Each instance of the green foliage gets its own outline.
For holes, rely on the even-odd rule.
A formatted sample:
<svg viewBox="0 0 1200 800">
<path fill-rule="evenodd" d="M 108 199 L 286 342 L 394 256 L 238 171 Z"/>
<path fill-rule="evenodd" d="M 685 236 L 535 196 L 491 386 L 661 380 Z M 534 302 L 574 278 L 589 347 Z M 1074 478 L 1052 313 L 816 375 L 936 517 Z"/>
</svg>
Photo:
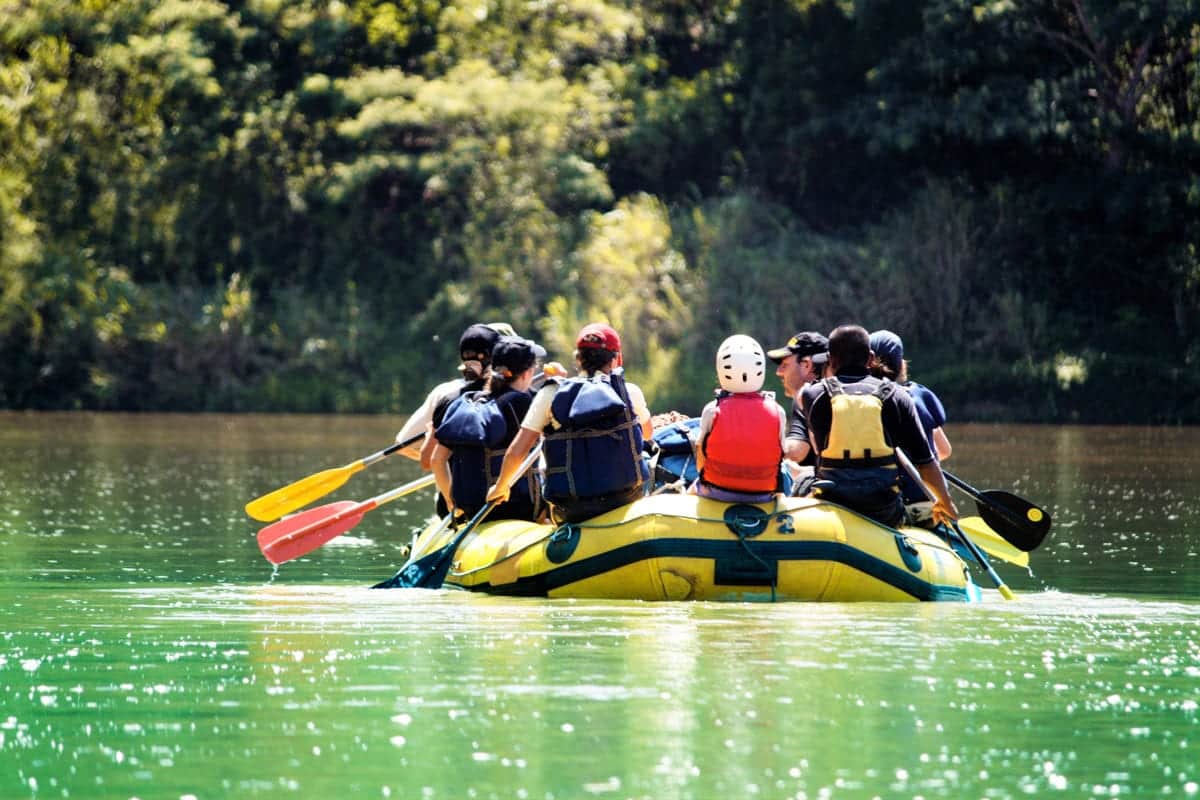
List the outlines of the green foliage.
<svg viewBox="0 0 1200 800">
<path fill-rule="evenodd" d="M 602 321 L 611 324 L 622 336 L 622 351 L 630 377 L 650 395 L 669 403 L 677 384 L 676 367 L 694 321 L 690 300 L 692 285 L 681 255 L 671 247 L 671 227 L 666 208 L 653 197 L 642 195 L 621 201 L 611 212 L 591 214 L 584 239 L 575 254 L 570 272 L 561 276 L 560 293 L 548 303 L 549 316 L 544 324 L 547 342 L 557 352 L 572 352 L 577 331 L 589 322 Z"/>
<path fill-rule="evenodd" d="M 567 0 L 557 3 L 402 0 L 87 0 L 0 0 L 0 406 L 42 408 L 403 411 L 451 371 L 458 332 L 473 321 L 507 320 L 568 361 L 575 330 L 589 319 L 609 319 L 624 335 L 628 369 L 657 407 L 697 411 L 713 388 L 712 353 L 726 335 L 744 331 L 771 345 L 799 329 L 826 330 L 849 319 L 901 332 L 922 378 L 950 400 L 954 418 L 1200 421 L 1200 411 L 1183 399 L 1144 411 L 1103 400 L 1148 346 L 1178 355 L 1157 388 L 1187 398 L 1200 354 L 1200 10 L 1193 1 L 836 0 Z"/>
</svg>

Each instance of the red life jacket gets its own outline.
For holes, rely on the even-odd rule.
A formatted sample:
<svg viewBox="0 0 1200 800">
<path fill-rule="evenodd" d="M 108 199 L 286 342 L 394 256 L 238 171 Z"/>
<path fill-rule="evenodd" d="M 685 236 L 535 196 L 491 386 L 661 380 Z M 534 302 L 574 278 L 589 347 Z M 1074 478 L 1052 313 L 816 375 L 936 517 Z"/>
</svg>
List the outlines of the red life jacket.
<svg viewBox="0 0 1200 800">
<path fill-rule="evenodd" d="M 782 452 L 780 437 L 781 423 L 777 405 L 772 398 L 761 392 L 747 392 L 733 394 L 723 393 L 717 397 L 717 406 L 711 429 L 704 441 L 705 464 L 701 472 L 701 480 L 716 487 L 733 491 L 753 493 L 773 492 L 777 488 Z"/>
</svg>

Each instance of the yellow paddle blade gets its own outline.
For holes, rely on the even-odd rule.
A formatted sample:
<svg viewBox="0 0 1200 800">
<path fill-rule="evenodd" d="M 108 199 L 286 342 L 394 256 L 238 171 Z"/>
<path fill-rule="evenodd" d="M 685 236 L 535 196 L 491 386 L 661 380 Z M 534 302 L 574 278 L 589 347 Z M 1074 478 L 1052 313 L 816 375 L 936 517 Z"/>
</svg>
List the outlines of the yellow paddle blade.
<svg viewBox="0 0 1200 800">
<path fill-rule="evenodd" d="M 325 470 L 302 479 L 249 502 L 245 507 L 246 514 L 259 521 L 271 521 L 300 508 L 326 495 L 340 487 L 355 473 L 364 468 L 363 460 L 342 467 Z"/>
<path fill-rule="evenodd" d="M 1028 568 L 1029 560 L 1029 554 L 1013 546 L 997 533 L 978 515 L 959 518 L 958 522 L 964 533 L 982 550 L 989 555 L 1011 564 Z"/>
</svg>

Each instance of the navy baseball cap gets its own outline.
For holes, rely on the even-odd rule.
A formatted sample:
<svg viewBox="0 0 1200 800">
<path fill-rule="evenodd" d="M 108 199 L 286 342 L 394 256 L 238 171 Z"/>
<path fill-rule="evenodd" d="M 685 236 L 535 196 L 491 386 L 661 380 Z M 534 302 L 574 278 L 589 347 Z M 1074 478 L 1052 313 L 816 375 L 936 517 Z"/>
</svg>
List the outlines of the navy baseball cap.
<svg viewBox="0 0 1200 800">
<path fill-rule="evenodd" d="M 903 344 L 901 338 L 891 331 L 885 329 L 870 333 L 869 344 L 871 350 L 880 361 L 884 364 L 894 373 L 899 374 L 904 356 Z"/>
</svg>

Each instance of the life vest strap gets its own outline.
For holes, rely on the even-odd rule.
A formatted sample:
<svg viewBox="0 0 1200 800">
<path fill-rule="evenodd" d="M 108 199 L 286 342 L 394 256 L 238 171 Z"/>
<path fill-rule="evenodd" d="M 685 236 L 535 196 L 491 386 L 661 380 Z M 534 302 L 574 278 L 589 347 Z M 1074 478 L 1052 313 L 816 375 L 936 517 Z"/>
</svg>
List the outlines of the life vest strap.
<svg viewBox="0 0 1200 800">
<path fill-rule="evenodd" d="M 850 457 L 835 459 L 821 456 L 821 465 L 832 468 L 875 468 L 879 467 L 896 469 L 897 465 L 893 455 L 863 458 L 854 458 Z"/>
<path fill-rule="evenodd" d="M 555 440 L 589 438 L 607 436 L 613 436 L 636 426 L 640 427 L 640 423 L 633 419 L 612 427 L 600 429 L 591 429 L 568 431 L 544 432 L 543 435 L 546 440 Z"/>
</svg>

